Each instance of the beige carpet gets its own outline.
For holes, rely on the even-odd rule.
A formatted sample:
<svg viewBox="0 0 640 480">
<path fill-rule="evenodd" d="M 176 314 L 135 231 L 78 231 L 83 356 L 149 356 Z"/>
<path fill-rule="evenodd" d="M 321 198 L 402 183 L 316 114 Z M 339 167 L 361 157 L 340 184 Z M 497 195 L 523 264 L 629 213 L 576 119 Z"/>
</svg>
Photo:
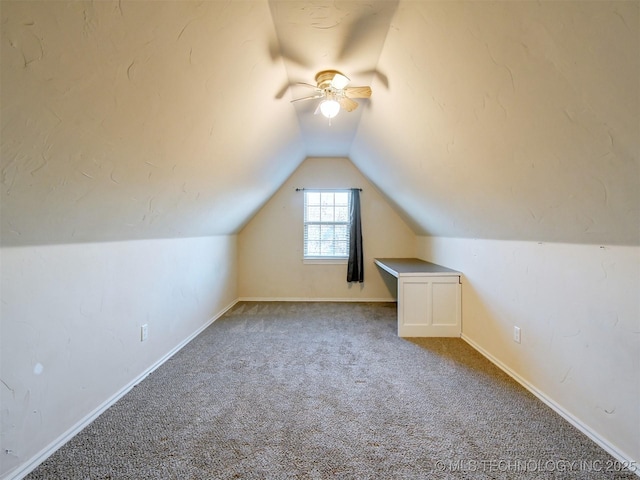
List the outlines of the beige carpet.
<svg viewBox="0 0 640 480">
<path fill-rule="evenodd" d="M 397 337 L 395 304 L 321 303 L 240 303 L 163 365 L 28 476 L 32 479 L 321 479 L 471 478 L 476 479 L 637 479 L 631 472 L 613 472 L 617 464 L 609 455 L 459 339 L 402 339 Z"/>
</svg>

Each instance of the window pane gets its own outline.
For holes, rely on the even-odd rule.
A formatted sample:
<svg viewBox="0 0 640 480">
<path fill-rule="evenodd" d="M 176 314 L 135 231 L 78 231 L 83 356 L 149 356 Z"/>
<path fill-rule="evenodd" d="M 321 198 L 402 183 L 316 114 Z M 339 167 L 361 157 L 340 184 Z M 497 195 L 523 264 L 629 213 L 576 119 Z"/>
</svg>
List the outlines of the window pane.
<svg viewBox="0 0 640 480">
<path fill-rule="evenodd" d="M 307 236 L 308 240 L 319 240 L 320 238 L 320 226 L 318 225 L 308 225 L 307 228 Z"/>
<path fill-rule="evenodd" d="M 320 213 L 320 208 L 319 206 L 315 206 L 313 207 L 309 207 L 307 208 L 307 212 L 306 221 L 313 222 L 318 222 L 321 220 Z"/>
<path fill-rule="evenodd" d="M 308 205 L 319 205 L 320 203 L 320 193 L 318 192 L 305 192 L 306 197 L 306 201 Z"/>
<path fill-rule="evenodd" d="M 348 256 L 348 243 L 346 242 L 336 242 L 335 247 L 335 256 Z"/>
<path fill-rule="evenodd" d="M 346 225 L 337 225 L 334 227 L 335 233 L 335 238 L 339 240 L 345 241 L 347 238 L 349 231 L 348 226 Z"/>
<path fill-rule="evenodd" d="M 313 192 L 305 191 L 304 230 L 304 256 L 309 257 L 347 257 L 349 244 L 349 214 L 350 192 L 346 191 L 331 191 Z"/>
<path fill-rule="evenodd" d="M 306 254 L 310 256 L 317 256 L 321 254 L 320 245 L 322 244 L 318 241 L 308 241 L 307 244 L 307 250 Z"/>
<path fill-rule="evenodd" d="M 334 216 L 334 207 L 332 206 L 324 206 L 322 207 L 321 208 L 321 221 L 324 222 L 331 222 L 335 221 Z"/>
<path fill-rule="evenodd" d="M 348 205 L 349 201 L 350 194 L 347 192 L 336 192 L 335 195 L 335 204 L 338 205 Z"/>
<path fill-rule="evenodd" d="M 338 222 L 348 222 L 349 220 L 349 211 L 347 206 L 336 206 L 335 211 L 335 221 Z"/>
<path fill-rule="evenodd" d="M 334 254 L 334 246 L 333 241 L 325 241 L 321 243 L 321 255 L 328 256 L 333 256 Z"/>
<path fill-rule="evenodd" d="M 333 192 L 321 192 L 321 204 L 324 205 L 333 205 L 334 203 L 334 198 L 335 196 Z"/>
<path fill-rule="evenodd" d="M 321 228 L 321 233 L 320 237 L 322 241 L 328 241 L 333 240 L 334 236 L 334 226 L 332 225 L 322 225 Z"/>
</svg>

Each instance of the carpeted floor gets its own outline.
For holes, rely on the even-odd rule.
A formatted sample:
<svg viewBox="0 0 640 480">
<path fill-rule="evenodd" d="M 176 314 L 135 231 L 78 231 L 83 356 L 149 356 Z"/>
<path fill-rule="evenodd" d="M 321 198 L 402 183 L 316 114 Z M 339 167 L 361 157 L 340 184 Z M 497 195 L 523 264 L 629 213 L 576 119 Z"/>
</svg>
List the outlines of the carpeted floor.
<svg viewBox="0 0 640 480">
<path fill-rule="evenodd" d="M 396 336 L 396 304 L 344 303 L 273 303 L 239 303 L 35 470 L 27 479 L 316 479 L 333 478 L 366 479 L 458 478 L 499 479 L 517 478 L 532 479 L 638 479 L 630 472 L 616 472 L 618 465 L 613 458 L 459 339 L 401 339 Z"/>
</svg>

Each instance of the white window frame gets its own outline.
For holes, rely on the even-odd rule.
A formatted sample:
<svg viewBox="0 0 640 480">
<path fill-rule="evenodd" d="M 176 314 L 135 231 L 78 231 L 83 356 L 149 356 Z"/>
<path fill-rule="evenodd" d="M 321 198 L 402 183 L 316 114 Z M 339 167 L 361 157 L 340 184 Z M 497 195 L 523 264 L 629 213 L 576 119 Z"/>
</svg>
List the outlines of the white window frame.
<svg viewBox="0 0 640 480">
<path fill-rule="evenodd" d="M 350 189 L 304 189 L 303 193 L 304 197 L 303 202 L 303 260 L 304 264 L 344 264 L 348 263 L 349 249 L 350 223 L 351 193 Z M 314 255 L 308 254 L 308 227 L 316 225 L 342 225 L 346 226 L 346 251 L 345 255 Z M 308 218 L 308 193 L 317 194 L 328 194 L 343 193 L 347 194 L 347 217 L 346 221 L 323 221 L 321 218 L 320 221 L 314 220 Z M 335 212 L 335 198 L 331 205 Z"/>
</svg>

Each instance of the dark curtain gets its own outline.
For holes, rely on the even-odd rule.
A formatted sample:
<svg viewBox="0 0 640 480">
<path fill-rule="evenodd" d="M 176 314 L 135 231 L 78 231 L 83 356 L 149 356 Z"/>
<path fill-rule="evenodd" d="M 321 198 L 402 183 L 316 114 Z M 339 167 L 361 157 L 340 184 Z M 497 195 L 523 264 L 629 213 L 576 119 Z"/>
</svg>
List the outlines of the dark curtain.
<svg viewBox="0 0 640 480">
<path fill-rule="evenodd" d="M 347 282 L 358 282 L 362 283 L 364 278 L 363 273 L 363 251 L 362 238 L 359 189 L 351 189 L 350 227 L 350 240 L 347 278 Z"/>
</svg>

